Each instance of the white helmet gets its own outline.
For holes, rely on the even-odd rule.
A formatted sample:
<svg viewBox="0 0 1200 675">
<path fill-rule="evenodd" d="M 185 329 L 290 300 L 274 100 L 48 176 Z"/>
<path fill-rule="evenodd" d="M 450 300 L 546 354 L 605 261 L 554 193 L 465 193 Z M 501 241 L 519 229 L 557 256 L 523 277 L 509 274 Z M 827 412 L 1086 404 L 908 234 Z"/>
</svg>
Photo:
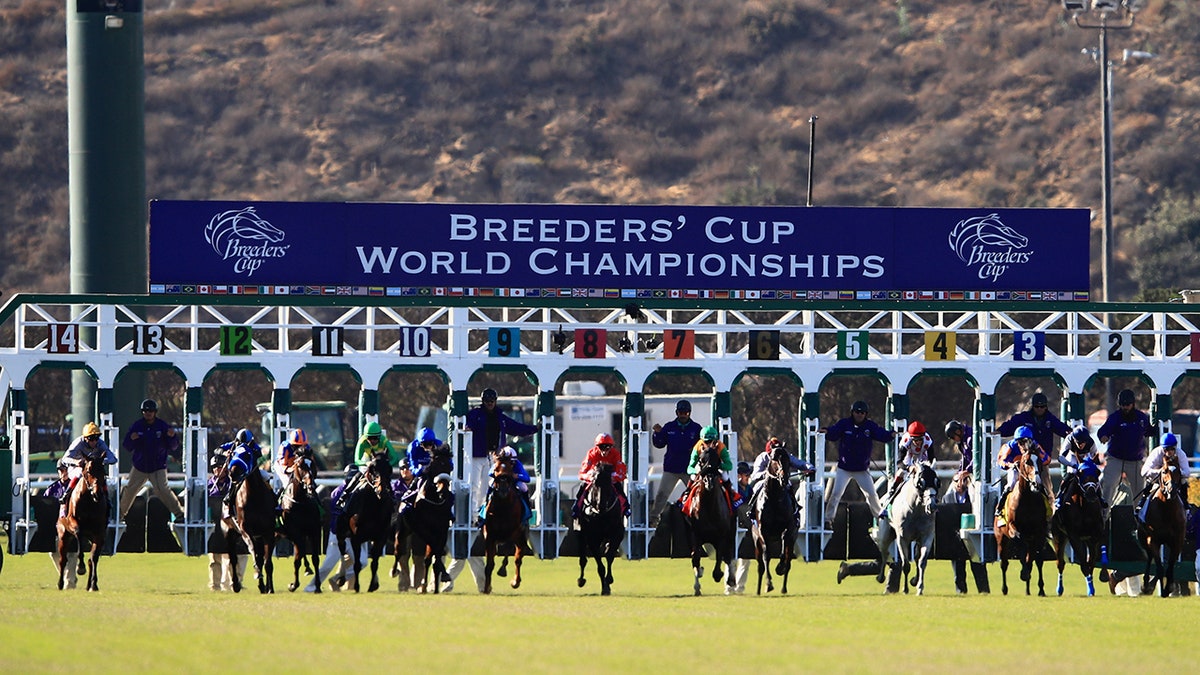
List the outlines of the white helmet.
<svg viewBox="0 0 1200 675">
<path fill-rule="evenodd" d="M 517 451 L 510 446 L 505 446 L 498 451 L 498 456 L 510 459 L 517 459 Z"/>
</svg>

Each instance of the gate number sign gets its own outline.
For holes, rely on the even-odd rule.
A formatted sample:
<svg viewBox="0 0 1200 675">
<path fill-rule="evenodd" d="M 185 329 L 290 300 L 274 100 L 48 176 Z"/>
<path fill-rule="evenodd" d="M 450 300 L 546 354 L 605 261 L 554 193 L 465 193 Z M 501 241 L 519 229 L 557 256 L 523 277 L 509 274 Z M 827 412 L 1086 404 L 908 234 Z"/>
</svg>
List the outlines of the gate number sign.
<svg viewBox="0 0 1200 675">
<path fill-rule="evenodd" d="M 574 331 L 575 358 L 587 359 L 606 358 L 607 334 L 606 329 L 592 329 L 578 329 Z"/>
<path fill-rule="evenodd" d="M 249 356 L 252 352 L 252 332 L 250 326 L 221 325 L 220 330 L 220 343 L 219 348 L 221 356 Z"/>
</svg>

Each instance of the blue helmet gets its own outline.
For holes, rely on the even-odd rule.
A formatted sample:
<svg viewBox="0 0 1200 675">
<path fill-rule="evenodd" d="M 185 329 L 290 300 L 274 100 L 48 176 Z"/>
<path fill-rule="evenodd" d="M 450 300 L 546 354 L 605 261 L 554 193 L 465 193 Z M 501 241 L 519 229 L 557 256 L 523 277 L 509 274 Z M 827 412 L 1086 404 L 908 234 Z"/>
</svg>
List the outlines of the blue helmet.
<svg viewBox="0 0 1200 675">
<path fill-rule="evenodd" d="M 1017 429 L 1014 435 L 1014 439 L 1020 440 L 1021 439 L 1033 439 L 1034 437 L 1032 428 L 1026 424 Z"/>
<path fill-rule="evenodd" d="M 234 440 L 238 443 L 247 445 L 254 442 L 254 434 L 247 428 L 242 428 L 237 433 Z"/>
<path fill-rule="evenodd" d="M 1169 432 L 1164 434 L 1161 438 L 1161 445 L 1165 447 L 1178 447 L 1178 437 L 1174 434 Z"/>
<path fill-rule="evenodd" d="M 1088 429 L 1083 426 L 1076 426 L 1072 431 L 1070 435 L 1071 440 L 1080 446 L 1086 445 L 1092 441 L 1091 435 Z"/>
<path fill-rule="evenodd" d="M 432 442 L 436 445 L 440 445 L 441 441 L 436 436 L 435 432 L 430 427 L 423 427 L 419 430 L 417 438 L 419 443 Z"/>
</svg>

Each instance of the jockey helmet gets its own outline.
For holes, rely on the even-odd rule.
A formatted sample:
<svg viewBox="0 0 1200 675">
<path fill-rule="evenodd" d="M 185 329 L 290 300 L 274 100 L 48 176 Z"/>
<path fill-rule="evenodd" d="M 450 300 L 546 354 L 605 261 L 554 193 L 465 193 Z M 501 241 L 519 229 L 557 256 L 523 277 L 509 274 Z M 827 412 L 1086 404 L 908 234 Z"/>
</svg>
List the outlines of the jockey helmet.
<svg viewBox="0 0 1200 675">
<path fill-rule="evenodd" d="M 222 454 L 215 454 L 209 458 L 209 470 L 214 471 L 226 464 L 226 457 Z"/>
<path fill-rule="evenodd" d="M 596 436 L 594 443 L 596 446 L 601 447 L 606 445 L 610 447 L 616 444 L 615 443 L 613 436 L 607 433 L 601 433 Z"/>
<path fill-rule="evenodd" d="M 1031 400 L 1031 407 L 1048 406 L 1048 400 L 1045 394 L 1039 392 L 1032 395 Z"/>
<path fill-rule="evenodd" d="M 417 436 L 419 443 L 431 442 L 436 445 L 440 445 L 441 441 L 436 436 L 435 432 L 430 427 L 422 427 L 419 431 Z"/>
<path fill-rule="evenodd" d="M 146 399 L 141 403 L 140 410 L 144 412 L 148 411 L 157 412 L 158 408 L 156 401 L 152 399 Z"/>
<path fill-rule="evenodd" d="M 1082 446 L 1091 442 L 1091 435 L 1087 428 L 1083 426 L 1076 426 L 1072 431 L 1070 437 L 1077 445 Z"/>
<path fill-rule="evenodd" d="M 244 444 L 249 444 L 254 442 L 254 434 L 247 428 L 242 428 L 236 433 L 235 440 L 237 443 Z"/>
<path fill-rule="evenodd" d="M 397 468 L 401 470 L 407 469 L 411 469 L 411 464 L 410 460 L 406 457 L 402 457 L 398 463 Z"/>
<path fill-rule="evenodd" d="M 765 446 L 765 452 L 769 453 L 773 451 L 776 447 L 781 447 L 785 446 L 784 442 L 777 437 L 773 436 L 768 439 L 768 440 Z"/>
<path fill-rule="evenodd" d="M 289 436 L 289 444 L 293 446 L 308 446 L 308 441 L 307 436 L 303 429 L 297 428 L 292 430 Z"/>
<path fill-rule="evenodd" d="M 1129 389 L 1122 389 L 1118 395 L 1118 405 L 1131 405 L 1135 403 L 1135 396 L 1133 391 Z"/>
<path fill-rule="evenodd" d="M 101 433 L 100 429 L 96 423 L 92 422 L 89 422 L 84 426 L 82 434 L 85 438 L 92 437 L 99 437 Z"/>
<path fill-rule="evenodd" d="M 690 402 L 686 400 L 679 400 L 676 406 L 676 413 L 685 412 L 690 414 L 692 411 L 692 407 Z"/>
<path fill-rule="evenodd" d="M 348 480 L 360 473 L 359 468 L 355 465 L 347 465 L 344 470 L 344 479 Z"/>
<path fill-rule="evenodd" d="M 742 475 L 750 474 L 752 471 L 750 465 L 746 462 L 742 461 L 737 463 L 737 474 Z"/>
<path fill-rule="evenodd" d="M 492 402 L 496 402 L 498 399 L 498 394 L 493 388 L 487 388 L 482 391 L 481 400 L 483 403 Z"/>
<path fill-rule="evenodd" d="M 505 446 L 499 450 L 497 454 L 498 456 L 510 459 L 517 459 L 517 451 L 510 446 Z"/>
<path fill-rule="evenodd" d="M 449 485 L 451 482 L 451 478 L 449 474 L 443 472 L 437 475 L 434 479 L 434 484 L 442 484 Z"/>
<path fill-rule="evenodd" d="M 1161 445 L 1165 447 L 1178 447 L 1178 438 L 1175 434 L 1168 432 L 1163 435 L 1161 439 Z"/>
<path fill-rule="evenodd" d="M 365 425 L 363 434 L 368 437 L 379 437 L 382 433 L 382 429 L 378 422 L 370 422 Z"/>
<path fill-rule="evenodd" d="M 65 458 L 60 458 L 56 465 L 57 470 L 61 471 L 69 468 L 69 465 L 66 463 Z"/>
<path fill-rule="evenodd" d="M 719 436 L 719 433 L 716 427 L 712 426 L 707 426 L 702 429 L 700 439 L 706 441 L 718 440 Z"/>
<path fill-rule="evenodd" d="M 1017 429 L 1014 435 L 1014 439 L 1033 439 L 1034 437 L 1032 428 L 1026 424 Z"/>
<path fill-rule="evenodd" d="M 921 436 L 926 433 L 926 429 L 923 424 L 918 421 L 914 421 L 907 427 L 907 433 L 913 436 Z"/>
<path fill-rule="evenodd" d="M 851 412 L 859 412 L 868 413 L 869 409 L 868 404 L 862 400 L 858 400 L 853 403 L 851 407 Z"/>
<path fill-rule="evenodd" d="M 953 437 L 957 432 L 963 431 L 964 427 L 962 423 L 957 420 L 950 420 L 946 425 L 944 431 L 946 436 L 949 438 Z"/>
</svg>

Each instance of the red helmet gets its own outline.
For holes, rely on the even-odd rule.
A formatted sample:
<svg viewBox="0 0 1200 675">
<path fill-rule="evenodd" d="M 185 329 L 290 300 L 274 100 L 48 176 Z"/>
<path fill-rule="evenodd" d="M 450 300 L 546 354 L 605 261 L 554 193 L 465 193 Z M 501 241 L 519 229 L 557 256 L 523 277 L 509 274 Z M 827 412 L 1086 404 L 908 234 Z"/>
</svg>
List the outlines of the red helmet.
<svg viewBox="0 0 1200 675">
<path fill-rule="evenodd" d="M 307 436 L 303 429 L 297 428 L 291 431 L 289 438 L 289 444 L 293 446 L 308 446 L 308 441 Z"/>
<path fill-rule="evenodd" d="M 612 435 L 607 433 L 601 433 L 596 436 L 594 443 L 597 446 L 601 446 L 605 445 L 612 446 L 616 444 Z"/>
<path fill-rule="evenodd" d="M 922 436 L 926 433 L 926 429 L 923 424 L 918 421 L 914 421 L 907 427 L 907 433 L 913 436 Z"/>
</svg>

